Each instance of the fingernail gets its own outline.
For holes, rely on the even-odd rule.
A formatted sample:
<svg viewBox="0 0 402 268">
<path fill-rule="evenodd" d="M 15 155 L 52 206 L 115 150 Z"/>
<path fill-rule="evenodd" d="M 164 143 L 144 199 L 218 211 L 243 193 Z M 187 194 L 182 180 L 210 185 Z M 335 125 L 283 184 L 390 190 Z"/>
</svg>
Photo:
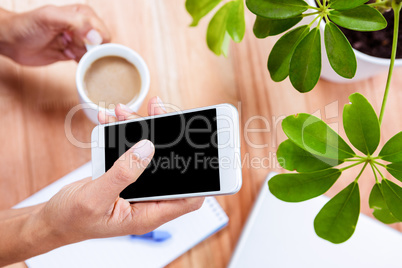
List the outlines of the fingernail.
<svg viewBox="0 0 402 268">
<path fill-rule="evenodd" d="M 69 49 L 68 48 L 64 50 L 64 54 L 69 58 L 71 59 L 75 59 L 76 57 L 73 52 Z"/>
<path fill-rule="evenodd" d="M 63 32 L 63 36 L 66 41 L 68 42 L 72 42 L 72 38 L 67 32 Z"/>
<path fill-rule="evenodd" d="M 152 142 L 148 140 L 141 140 L 141 141 L 134 145 L 133 149 L 132 147 L 132 152 L 137 155 L 140 159 L 145 159 L 149 157 L 153 152 L 154 150 L 154 146 Z"/>
<path fill-rule="evenodd" d="M 107 110 L 103 110 L 105 111 L 100 111 L 98 114 L 98 120 L 100 124 L 100 122 L 111 123 L 107 121 L 110 121 L 108 117 L 113 116 L 114 116 L 114 114 Z"/>
<path fill-rule="evenodd" d="M 94 29 L 93 29 L 89 31 L 86 36 L 87 41 L 92 45 L 97 45 L 101 44 L 103 40 L 99 32 Z"/>
<path fill-rule="evenodd" d="M 120 103 L 121 104 L 117 104 L 121 107 L 119 108 L 126 112 L 131 114 L 132 113 L 135 111 L 132 111 L 129 107 L 125 105 Z"/>
<path fill-rule="evenodd" d="M 99 122 L 97 123 L 101 124 L 101 122 L 105 122 L 106 121 L 106 117 L 105 113 L 101 112 L 99 112 L 98 115 L 98 120 Z"/>
<path fill-rule="evenodd" d="M 161 109 L 166 112 L 166 109 L 163 102 L 162 101 L 159 97 L 158 95 L 157 98 L 157 102 Z"/>
<path fill-rule="evenodd" d="M 63 36 L 61 36 L 61 39 L 64 47 L 67 46 L 68 42 L 68 40 Z"/>
</svg>

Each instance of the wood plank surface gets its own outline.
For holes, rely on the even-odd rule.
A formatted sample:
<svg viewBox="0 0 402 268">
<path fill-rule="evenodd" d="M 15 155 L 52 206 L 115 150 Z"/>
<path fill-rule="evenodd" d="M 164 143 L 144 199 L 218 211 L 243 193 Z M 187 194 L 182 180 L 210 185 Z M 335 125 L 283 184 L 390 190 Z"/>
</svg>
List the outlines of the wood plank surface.
<svg viewBox="0 0 402 268">
<path fill-rule="evenodd" d="M 337 84 L 321 80 L 312 92 L 304 94 L 297 93 L 292 87 L 288 79 L 280 83 L 275 83 L 270 79 L 266 66 L 268 54 L 277 38 L 258 40 L 252 34 L 254 15 L 246 11 L 247 32 L 242 44 L 232 44 L 228 58 L 215 56 L 206 46 L 205 38 L 208 19 L 203 19 L 197 28 L 188 27 L 191 20 L 184 7 L 184 0 L 169 1 L 155 0 L 140 1 L 122 0 L 89 0 L 78 2 L 89 4 L 105 22 L 112 34 L 113 42 L 128 46 L 142 55 L 149 67 L 151 76 L 151 88 L 146 100 L 157 94 L 167 103 L 185 109 L 227 102 L 238 107 L 241 119 L 243 171 L 243 186 L 239 194 L 217 198 L 230 218 L 229 226 L 200 244 L 173 262 L 167 267 L 226 267 L 257 194 L 268 172 L 274 170 L 282 172 L 275 158 L 276 149 L 285 136 L 280 127 L 281 120 L 287 115 L 303 112 L 318 114 L 335 129 L 341 129 L 343 107 L 351 93 L 359 92 L 366 96 L 378 112 L 380 108 L 386 77 L 385 73 L 361 82 Z M 66 130 L 71 132 L 74 138 L 81 142 L 88 142 L 93 125 L 81 111 L 73 117 L 71 126 L 65 126 L 65 118 L 70 109 L 79 103 L 75 87 L 76 62 L 65 62 L 38 68 L 20 66 L 0 55 L 0 137 L 2 144 L 0 159 L 0 209 L 7 209 L 54 181 L 90 160 L 90 150 L 77 147 L 66 137 Z M 391 87 L 390 96 L 382 128 L 381 145 L 402 129 L 402 90 L 402 69 L 396 69 Z M 0 2 L 0 7 L 20 12 L 55 2 L 43 0 L 8 0 Z M 360 181 L 363 213 L 372 216 L 367 201 L 374 178 L 366 171 Z M 332 196 L 354 179 L 355 171 L 350 171 L 338 181 L 327 195 Z M 263 130 L 258 132 L 243 132 L 248 127 Z M 60 0 L 57 5 L 74 3 L 78 1 Z M 402 224 L 393 224 L 393 228 L 402 231 Z M 145 115 L 147 105 L 143 105 L 139 112 Z M 260 160 L 260 164 L 253 164 L 253 159 Z M 11 267 L 24 267 L 22 263 Z"/>
</svg>

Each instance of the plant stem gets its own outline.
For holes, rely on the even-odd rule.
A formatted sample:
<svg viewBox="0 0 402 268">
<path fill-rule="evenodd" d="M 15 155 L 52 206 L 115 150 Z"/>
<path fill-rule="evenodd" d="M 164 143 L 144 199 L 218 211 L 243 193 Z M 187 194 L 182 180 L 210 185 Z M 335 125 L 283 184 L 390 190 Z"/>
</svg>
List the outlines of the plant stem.
<svg viewBox="0 0 402 268">
<path fill-rule="evenodd" d="M 374 167 L 380 175 L 382 179 L 386 179 L 385 178 L 381 172 L 375 164 Z"/>
<path fill-rule="evenodd" d="M 311 9 L 318 10 L 322 10 L 320 8 L 308 5 L 308 8 Z"/>
<path fill-rule="evenodd" d="M 382 7 L 386 8 L 388 7 L 389 9 L 389 6 L 387 6 L 387 2 L 383 1 L 380 2 L 378 2 L 366 4 L 372 7 Z"/>
<path fill-rule="evenodd" d="M 348 169 L 358 165 L 364 162 L 365 161 L 361 161 L 359 162 L 346 167 L 339 169 L 339 170 L 343 172 L 344 171 Z"/>
<path fill-rule="evenodd" d="M 320 19 L 316 27 L 318 29 L 319 29 L 321 22 L 323 18 L 323 16 L 320 16 Z"/>
<path fill-rule="evenodd" d="M 344 159 L 345 162 L 363 162 L 362 159 Z"/>
<path fill-rule="evenodd" d="M 376 183 L 379 184 L 379 182 L 376 172 L 374 168 L 374 164 L 371 162 L 370 161 L 370 165 L 372 169 L 373 173 L 375 177 Z"/>
<path fill-rule="evenodd" d="M 376 161 L 374 161 L 374 163 L 383 167 L 385 167 L 387 166 L 383 164 Z"/>
<path fill-rule="evenodd" d="M 308 17 L 306 16 L 316 15 L 322 13 L 319 11 L 315 12 L 302 14 L 302 17 Z"/>
<path fill-rule="evenodd" d="M 314 18 L 312 22 L 308 24 L 309 29 L 315 21 L 322 16 L 318 16 Z"/>
<path fill-rule="evenodd" d="M 315 2 L 319 4 L 317 5 L 321 8 L 324 6 L 321 4 L 321 0 L 318 0 Z M 325 1 L 326 0 L 324 0 L 324 1 Z"/>
<path fill-rule="evenodd" d="M 391 79 L 393 71 L 396 54 L 398 37 L 399 27 L 399 17 L 402 4 L 402 3 L 396 3 L 396 1 L 392 1 L 392 5 L 394 13 L 394 23 L 393 42 L 392 47 L 391 60 L 388 75 L 386 86 L 383 99 L 380 113 L 379 118 L 379 122 L 381 125 L 383 117 L 387 100 L 390 86 Z"/>
<path fill-rule="evenodd" d="M 364 166 L 363 167 L 358 175 L 354 181 L 357 182 L 361 175 L 365 169 L 368 163 L 369 162 L 365 162 Z"/>
</svg>

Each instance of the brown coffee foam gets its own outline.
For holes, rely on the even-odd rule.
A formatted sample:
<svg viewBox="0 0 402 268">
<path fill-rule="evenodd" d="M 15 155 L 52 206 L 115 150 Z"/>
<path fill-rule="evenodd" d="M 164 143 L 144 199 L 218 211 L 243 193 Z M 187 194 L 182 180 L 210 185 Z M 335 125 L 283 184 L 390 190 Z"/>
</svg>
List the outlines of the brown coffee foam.
<svg viewBox="0 0 402 268">
<path fill-rule="evenodd" d="M 106 56 L 94 61 L 87 70 L 84 76 L 84 90 L 90 100 L 96 104 L 106 108 L 112 104 L 116 105 L 119 103 L 127 104 L 138 97 L 141 89 L 141 80 L 140 73 L 134 65 L 122 57 L 114 56 Z"/>
</svg>

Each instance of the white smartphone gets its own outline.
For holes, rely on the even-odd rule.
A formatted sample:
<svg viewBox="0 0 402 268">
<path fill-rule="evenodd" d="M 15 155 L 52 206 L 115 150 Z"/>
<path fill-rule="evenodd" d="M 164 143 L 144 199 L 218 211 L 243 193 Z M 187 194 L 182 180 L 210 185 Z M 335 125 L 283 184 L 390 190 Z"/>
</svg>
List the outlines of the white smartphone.
<svg viewBox="0 0 402 268">
<path fill-rule="evenodd" d="M 155 154 L 147 168 L 136 181 L 121 192 L 120 197 L 133 202 L 185 198 L 190 197 L 234 194 L 240 190 L 242 184 L 239 130 L 239 117 L 236 108 L 228 103 L 214 106 L 199 108 L 177 112 L 96 126 L 92 133 L 92 155 L 93 179 L 96 179 L 110 169 L 118 158 L 136 143 L 143 139 L 150 139 L 155 144 Z"/>
</svg>

